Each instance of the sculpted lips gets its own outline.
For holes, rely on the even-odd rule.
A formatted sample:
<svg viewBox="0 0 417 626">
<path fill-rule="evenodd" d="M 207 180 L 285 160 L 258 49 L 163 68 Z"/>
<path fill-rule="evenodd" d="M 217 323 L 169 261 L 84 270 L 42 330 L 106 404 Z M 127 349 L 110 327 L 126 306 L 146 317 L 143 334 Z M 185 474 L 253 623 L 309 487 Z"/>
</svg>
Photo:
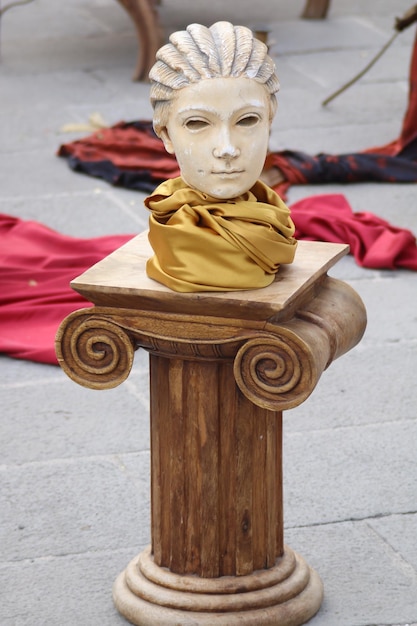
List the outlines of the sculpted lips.
<svg viewBox="0 0 417 626">
<path fill-rule="evenodd" d="M 222 170 L 220 171 L 213 171 L 212 174 L 221 175 L 234 175 L 243 173 L 244 170 Z"/>
</svg>

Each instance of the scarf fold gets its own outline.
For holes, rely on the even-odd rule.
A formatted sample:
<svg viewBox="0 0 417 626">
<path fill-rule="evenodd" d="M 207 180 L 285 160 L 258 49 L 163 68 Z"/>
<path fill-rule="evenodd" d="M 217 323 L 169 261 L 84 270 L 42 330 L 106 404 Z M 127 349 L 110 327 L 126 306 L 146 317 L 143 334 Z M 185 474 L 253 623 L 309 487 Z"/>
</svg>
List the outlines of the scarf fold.
<svg viewBox="0 0 417 626">
<path fill-rule="evenodd" d="M 222 201 L 188 187 L 180 177 L 163 182 L 144 202 L 151 212 L 149 223 L 149 239 L 155 255 L 148 260 L 146 270 L 150 277 L 178 292 L 221 291 L 230 291 L 261 288 L 271 284 L 281 264 L 293 262 L 297 243 L 293 236 L 295 228 L 288 208 L 274 191 L 259 181 L 245 194 L 232 200 Z"/>
</svg>

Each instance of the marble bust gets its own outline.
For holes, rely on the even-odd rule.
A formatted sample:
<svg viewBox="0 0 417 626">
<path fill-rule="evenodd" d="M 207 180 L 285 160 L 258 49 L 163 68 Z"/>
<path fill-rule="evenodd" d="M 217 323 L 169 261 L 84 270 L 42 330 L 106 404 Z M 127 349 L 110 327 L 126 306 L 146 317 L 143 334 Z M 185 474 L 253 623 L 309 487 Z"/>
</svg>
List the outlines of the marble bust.
<svg viewBox="0 0 417 626">
<path fill-rule="evenodd" d="M 158 51 L 155 64 L 150 73 L 154 131 L 162 140 L 168 153 L 175 154 L 182 176 L 162 183 L 144 202 L 150 211 L 149 239 L 155 255 L 147 262 L 147 272 L 150 277 L 177 291 L 223 291 L 259 288 L 271 284 L 281 263 L 291 263 L 295 254 L 294 226 L 288 209 L 275 192 L 259 180 L 267 153 L 271 123 L 277 108 L 275 95 L 279 87 L 274 64 L 264 44 L 256 39 L 248 28 L 220 21 L 209 28 L 198 24 L 190 24 L 186 30 L 173 33 L 168 44 Z"/>
</svg>

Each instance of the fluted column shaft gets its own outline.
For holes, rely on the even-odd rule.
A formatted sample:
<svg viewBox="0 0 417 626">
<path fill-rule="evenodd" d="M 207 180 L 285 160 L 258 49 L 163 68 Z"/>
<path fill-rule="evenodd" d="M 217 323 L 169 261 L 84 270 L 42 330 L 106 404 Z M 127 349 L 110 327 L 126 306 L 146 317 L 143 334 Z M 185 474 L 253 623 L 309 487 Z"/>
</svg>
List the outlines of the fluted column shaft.
<svg viewBox="0 0 417 626">
<path fill-rule="evenodd" d="M 155 563 L 179 574 L 195 574 L 205 577 L 249 574 L 255 570 L 272 567 L 283 552 L 282 475 L 282 428 L 281 413 L 260 408 L 245 398 L 235 383 L 232 362 L 218 363 L 165 358 L 151 355 L 151 419 L 152 547 Z"/>
</svg>

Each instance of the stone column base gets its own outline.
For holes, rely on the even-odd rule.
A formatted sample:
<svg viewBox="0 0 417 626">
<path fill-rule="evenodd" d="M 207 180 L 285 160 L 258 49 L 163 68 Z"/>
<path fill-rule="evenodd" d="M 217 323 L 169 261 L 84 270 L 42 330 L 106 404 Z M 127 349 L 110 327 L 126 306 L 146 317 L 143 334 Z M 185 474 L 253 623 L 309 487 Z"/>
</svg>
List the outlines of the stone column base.
<svg viewBox="0 0 417 626">
<path fill-rule="evenodd" d="M 203 578 L 191 575 L 178 575 L 156 565 L 148 548 L 132 561 L 116 580 L 113 589 L 113 599 L 118 610 L 128 621 L 139 626 L 298 626 L 308 621 L 318 610 L 322 602 L 323 590 L 321 579 L 302 557 L 286 546 L 283 556 L 277 559 L 276 565 L 269 569 L 255 571 L 251 575 L 237 577 Z"/>
</svg>

